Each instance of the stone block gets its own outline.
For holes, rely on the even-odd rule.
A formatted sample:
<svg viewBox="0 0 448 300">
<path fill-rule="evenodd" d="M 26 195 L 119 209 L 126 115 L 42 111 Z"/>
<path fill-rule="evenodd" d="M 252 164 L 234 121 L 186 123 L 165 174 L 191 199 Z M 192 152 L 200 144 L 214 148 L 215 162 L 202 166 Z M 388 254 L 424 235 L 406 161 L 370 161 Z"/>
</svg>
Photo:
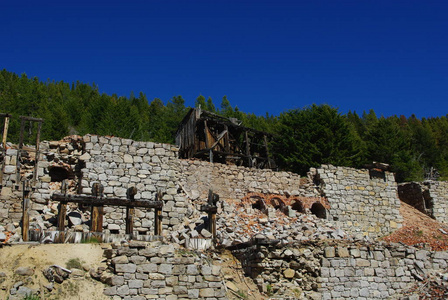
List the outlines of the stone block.
<svg viewBox="0 0 448 300">
<path fill-rule="evenodd" d="M 134 264 L 116 264 L 115 266 L 115 270 L 116 272 L 125 273 L 135 273 L 137 268 L 138 267 Z"/>
</svg>

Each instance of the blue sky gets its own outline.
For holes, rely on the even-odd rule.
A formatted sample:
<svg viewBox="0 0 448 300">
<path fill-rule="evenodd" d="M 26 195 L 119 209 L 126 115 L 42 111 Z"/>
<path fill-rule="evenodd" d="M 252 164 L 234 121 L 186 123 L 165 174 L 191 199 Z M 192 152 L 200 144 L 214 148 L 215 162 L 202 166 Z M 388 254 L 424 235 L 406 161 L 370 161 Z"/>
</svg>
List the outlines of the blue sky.
<svg viewBox="0 0 448 300">
<path fill-rule="evenodd" d="M 442 116 L 448 114 L 448 1 L 399 1 L 393 0 L 313 1 L 174 1 L 166 0 L 92 1 L 0 1 L 0 68 L 39 79 L 72 82 L 97 83 L 100 92 L 129 96 L 132 90 L 136 95 L 143 91 L 150 101 L 157 97 L 166 102 L 175 95 L 182 95 L 188 105 L 194 105 L 194 100 L 201 94 L 212 99 L 218 107 L 224 95 L 243 111 L 263 115 L 267 112 L 276 115 L 284 111 L 309 105 L 325 103 L 339 108 L 342 113 L 374 109 L 377 115 L 415 115 L 422 117 Z"/>
</svg>

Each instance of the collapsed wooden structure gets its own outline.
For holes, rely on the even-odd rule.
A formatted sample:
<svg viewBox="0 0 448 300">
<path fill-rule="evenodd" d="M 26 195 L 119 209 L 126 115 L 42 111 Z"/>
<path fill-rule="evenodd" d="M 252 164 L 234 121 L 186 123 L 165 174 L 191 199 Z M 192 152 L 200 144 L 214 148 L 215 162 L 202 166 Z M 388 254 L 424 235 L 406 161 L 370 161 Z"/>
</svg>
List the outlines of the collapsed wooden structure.
<svg viewBox="0 0 448 300">
<path fill-rule="evenodd" d="M 228 118 L 197 108 L 191 108 L 182 121 L 176 134 L 176 143 L 179 148 L 179 158 L 197 158 L 214 162 L 258 168 L 276 168 L 275 162 L 270 156 L 268 146 L 268 139 L 271 135 L 268 133 L 241 126 L 236 119 Z"/>
</svg>

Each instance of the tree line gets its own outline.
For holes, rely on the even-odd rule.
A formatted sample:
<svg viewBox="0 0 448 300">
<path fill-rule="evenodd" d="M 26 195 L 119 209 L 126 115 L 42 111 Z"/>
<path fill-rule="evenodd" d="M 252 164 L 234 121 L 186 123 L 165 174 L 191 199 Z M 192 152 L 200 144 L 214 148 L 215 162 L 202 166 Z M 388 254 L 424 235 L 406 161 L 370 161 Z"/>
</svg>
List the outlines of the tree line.
<svg viewBox="0 0 448 300">
<path fill-rule="evenodd" d="M 276 116 L 267 113 L 263 116 L 243 112 L 236 106 L 232 106 L 225 95 L 217 107 L 212 99 L 199 95 L 195 102 L 195 106 L 228 117 L 236 118 L 242 121 L 242 125 L 272 134 L 270 145 L 272 154 L 280 169 L 292 171 L 304 175 L 310 168 L 325 164 L 330 164 L 360 168 L 373 161 L 388 163 L 396 174 L 397 181 L 422 181 L 430 170 L 437 170 L 443 180 L 448 178 L 448 120 L 446 116 L 419 119 L 413 115 L 409 117 L 402 116 L 378 117 L 373 110 L 359 114 L 350 111 L 346 114 L 340 113 L 337 108 L 327 105 L 312 105 L 299 109 L 288 110 Z M 150 101 L 142 91 L 137 95 L 131 92 L 129 97 L 100 93 L 96 84 L 86 84 L 79 81 L 72 83 L 50 81 L 44 82 L 35 77 L 29 79 L 25 74 L 19 75 L 3 69 L 0 73 L 0 112 L 12 114 L 8 136 L 9 141 L 18 142 L 20 123 L 18 115 L 44 118 L 41 135 L 45 140 L 58 140 L 70 134 L 94 134 L 115 136 L 137 140 L 167 143 L 174 143 L 174 138 L 178 125 L 189 109 L 181 96 L 174 96 L 165 103 L 157 97 Z M 29 141 L 31 142 L 35 131 L 30 131 Z"/>
</svg>

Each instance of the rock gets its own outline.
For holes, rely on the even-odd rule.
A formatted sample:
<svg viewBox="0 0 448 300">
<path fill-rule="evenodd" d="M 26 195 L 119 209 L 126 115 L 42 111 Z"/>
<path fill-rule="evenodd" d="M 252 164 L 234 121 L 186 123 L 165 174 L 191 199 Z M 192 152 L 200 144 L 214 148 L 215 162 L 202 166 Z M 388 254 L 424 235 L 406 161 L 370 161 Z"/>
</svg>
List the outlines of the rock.
<svg viewBox="0 0 448 300">
<path fill-rule="evenodd" d="M 212 233 L 211 233 L 207 230 L 206 229 L 202 229 L 201 234 L 202 236 L 206 238 L 210 238 L 212 237 Z"/>
<path fill-rule="evenodd" d="M 294 278 L 295 274 L 295 271 L 289 268 L 287 269 L 283 272 L 284 277 L 288 279 Z"/>
<path fill-rule="evenodd" d="M 14 273 L 21 276 L 32 276 L 34 274 L 34 270 L 32 268 L 28 267 L 20 267 L 16 269 Z"/>
<path fill-rule="evenodd" d="M 2 242 L 6 240 L 6 235 L 2 232 L 0 232 L 0 241 Z"/>
<path fill-rule="evenodd" d="M 71 224 L 74 225 L 81 225 L 82 223 L 82 217 L 80 213 L 78 212 L 71 212 L 68 214 L 68 218 Z"/>
<path fill-rule="evenodd" d="M 231 290 L 235 292 L 237 292 L 239 290 L 237 286 L 232 282 L 231 281 L 227 281 L 226 283 L 226 287 Z"/>
</svg>

